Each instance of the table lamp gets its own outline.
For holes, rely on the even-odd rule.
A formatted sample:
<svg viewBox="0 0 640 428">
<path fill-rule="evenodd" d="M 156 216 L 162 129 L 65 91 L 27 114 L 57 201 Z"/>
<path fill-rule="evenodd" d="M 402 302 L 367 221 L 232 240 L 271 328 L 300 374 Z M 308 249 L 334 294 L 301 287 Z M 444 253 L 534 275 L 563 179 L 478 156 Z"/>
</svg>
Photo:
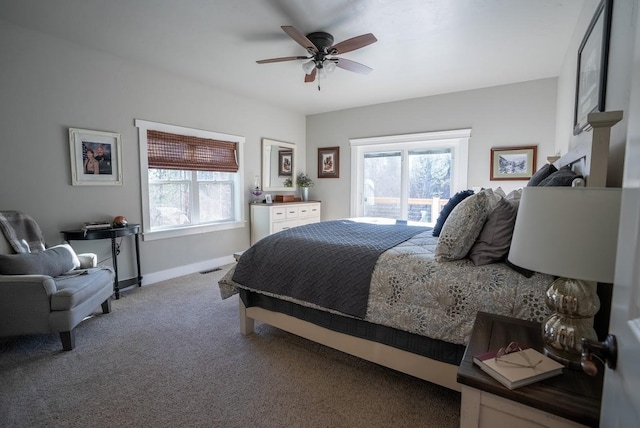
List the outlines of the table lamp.
<svg viewBox="0 0 640 428">
<path fill-rule="evenodd" d="M 582 338 L 597 340 L 593 324 L 593 318 L 601 305 L 595 289 L 597 283 L 613 283 L 614 279 L 620 209 L 621 188 L 559 187 L 525 187 L 522 193 L 508 259 L 513 264 L 531 270 L 560 277 L 551 284 L 546 293 L 546 303 L 554 313 L 543 322 L 542 331 L 545 354 L 571 368 L 580 368 Z"/>
</svg>

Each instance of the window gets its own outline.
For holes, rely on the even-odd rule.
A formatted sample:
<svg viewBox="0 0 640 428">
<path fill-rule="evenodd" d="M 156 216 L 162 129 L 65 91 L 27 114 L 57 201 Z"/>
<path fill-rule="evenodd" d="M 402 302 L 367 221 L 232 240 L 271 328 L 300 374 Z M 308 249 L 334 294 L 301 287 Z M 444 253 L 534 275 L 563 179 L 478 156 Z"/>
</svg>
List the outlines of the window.
<svg viewBox="0 0 640 428">
<path fill-rule="evenodd" d="M 433 226 L 442 207 L 453 193 L 467 188 L 468 141 L 470 136 L 470 130 L 456 130 L 430 133 L 356 139 L 350 140 L 352 155 L 352 194 L 351 216 L 379 217 L 422 222 Z"/>
<path fill-rule="evenodd" d="M 241 177 L 243 137 L 137 120 L 135 124 L 139 129 L 142 195 L 143 209 L 143 228 L 145 239 L 158 239 L 233 228 L 243 227 L 243 197 Z"/>
</svg>

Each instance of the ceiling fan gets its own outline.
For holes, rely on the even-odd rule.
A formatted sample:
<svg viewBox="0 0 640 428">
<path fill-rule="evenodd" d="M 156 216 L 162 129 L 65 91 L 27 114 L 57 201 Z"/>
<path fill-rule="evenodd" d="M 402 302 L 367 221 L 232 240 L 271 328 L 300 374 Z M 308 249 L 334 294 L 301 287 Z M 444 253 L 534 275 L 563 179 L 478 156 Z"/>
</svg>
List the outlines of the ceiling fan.
<svg viewBox="0 0 640 428">
<path fill-rule="evenodd" d="M 333 45 L 334 39 L 331 34 L 324 32 L 315 32 L 305 35 L 293 26 L 282 26 L 283 31 L 299 44 L 306 49 L 310 56 L 293 56 L 259 60 L 255 62 L 260 64 L 296 60 L 309 60 L 301 65 L 305 73 L 305 83 L 315 82 L 316 75 L 319 79 L 334 71 L 336 67 L 362 74 L 369 74 L 373 69 L 357 62 L 335 56 L 361 48 L 376 42 L 377 40 L 373 34 L 369 33 L 352 38 Z"/>
</svg>

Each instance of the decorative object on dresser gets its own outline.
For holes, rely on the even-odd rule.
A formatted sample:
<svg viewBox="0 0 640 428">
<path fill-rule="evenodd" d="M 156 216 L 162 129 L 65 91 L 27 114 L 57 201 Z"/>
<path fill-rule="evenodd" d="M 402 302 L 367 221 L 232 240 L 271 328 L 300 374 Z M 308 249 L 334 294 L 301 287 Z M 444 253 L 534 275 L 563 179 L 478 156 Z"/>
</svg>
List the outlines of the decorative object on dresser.
<svg viewBox="0 0 640 428">
<path fill-rule="evenodd" d="M 301 191 L 301 195 L 302 201 L 309 201 L 309 188 L 314 186 L 314 183 L 306 173 L 300 172 L 297 177 L 296 182 Z"/>
<path fill-rule="evenodd" d="M 262 140 L 262 185 L 261 190 L 265 192 L 284 191 L 296 191 L 295 184 L 292 180 L 292 172 L 297 166 L 297 153 L 296 144 L 264 138 Z"/>
<path fill-rule="evenodd" d="M 69 128 L 72 185 L 122 185 L 121 137 L 120 133 L 107 132 L 73 128 Z"/>
<path fill-rule="evenodd" d="M 251 243 L 252 245 L 264 237 L 271 234 L 297 226 L 312 223 L 320 222 L 321 208 L 321 202 L 317 201 L 281 203 L 277 201 L 278 196 L 290 196 L 288 195 L 276 195 L 276 201 L 272 204 L 251 204 Z"/>
<path fill-rule="evenodd" d="M 339 178 L 339 155 L 340 147 L 328 147 L 324 148 L 318 148 L 318 178 Z"/>
<path fill-rule="evenodd" d="M 520 267 L 560 277 L 548 289 L 546 295 L 547 305 L 556 312 L 545 321 L 543 328 L 544 349 L 549 356 L 573 368 L 580 368 L 582 347 L 580 339 L 598 340 L 593 327 L 593 317 L 599 311 L 600 303 L 596 291 L 596 282 L 612 283 L 614 279 L 616 251 L 620 210 L 621 188 L 559 187 L 524 187 L 509 253 L 509 261 Z"/>
<path fill-rule="evenodd" d="M 605 108 L 608 58 L 612 10 L 613 0 L 601 0 L 579 48 L 578 57 L 574 115 L 574 136 L 589 128 L 588 115 L 593 112 L 603 112 Z"/>
<path fill-rule="evenodd" d="M 490 180 L 526 180 L 530 179 L 536 170 L 537 152 L 537 146 L 520 146 L 516 147 L 499 147 L 491 148 L 490 171 Z"/>
</svg>

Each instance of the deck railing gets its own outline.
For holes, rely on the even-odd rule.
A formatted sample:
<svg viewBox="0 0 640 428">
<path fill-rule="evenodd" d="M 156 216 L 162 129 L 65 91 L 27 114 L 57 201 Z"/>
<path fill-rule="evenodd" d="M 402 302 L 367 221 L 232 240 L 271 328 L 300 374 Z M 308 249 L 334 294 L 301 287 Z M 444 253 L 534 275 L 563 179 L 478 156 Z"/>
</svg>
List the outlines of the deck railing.
<svg viewBox="0 0 640 428">
<path fill-rule="evenodd" d="M 437 219 L 442 208 L 448 201 L 448 199 L 438 198 L 409 198 L 408 202 L 409 206 L 408 220 L 425 223 L 425 226 L 434 226 Z M 375 197 L 368 200 L 365 215 L 371 217 L 380 217 L 396 219 L 400 217 L 400 197 Z"/>
</svg>

